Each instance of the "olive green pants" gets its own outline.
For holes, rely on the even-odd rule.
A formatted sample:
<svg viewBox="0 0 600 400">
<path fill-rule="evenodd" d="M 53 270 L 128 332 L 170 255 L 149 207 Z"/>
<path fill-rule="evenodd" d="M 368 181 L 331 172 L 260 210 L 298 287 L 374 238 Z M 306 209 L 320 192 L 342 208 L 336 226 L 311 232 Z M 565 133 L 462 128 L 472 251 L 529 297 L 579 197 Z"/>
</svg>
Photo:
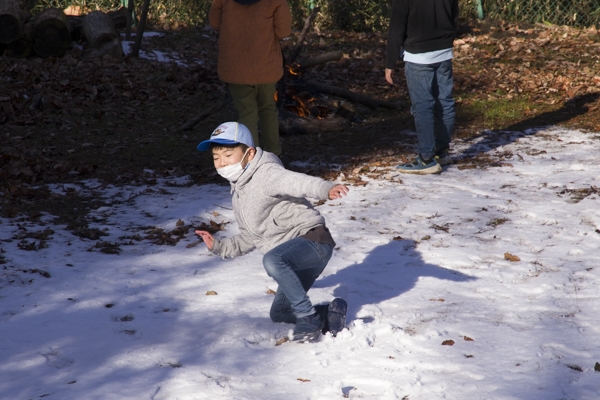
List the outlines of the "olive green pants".
<svg viewBox="0 0 600 400">
<path fill-rule="evenodd" d="M 276 83 L 272 83 L 253 85 L 233 84 L 229 83 L 228 86 L 233 99 L 234 105 L 238 113 L 238 122 L 244 125 L 251 131 L 255 146 L 261 147 L 262 149 L 280 156 L 282 151 L 279 136 L 278 112 L 274 98 L 276 87 Z M 259 132 L 259 122 L 260 124 L 260 135 Z"/>
</svg>

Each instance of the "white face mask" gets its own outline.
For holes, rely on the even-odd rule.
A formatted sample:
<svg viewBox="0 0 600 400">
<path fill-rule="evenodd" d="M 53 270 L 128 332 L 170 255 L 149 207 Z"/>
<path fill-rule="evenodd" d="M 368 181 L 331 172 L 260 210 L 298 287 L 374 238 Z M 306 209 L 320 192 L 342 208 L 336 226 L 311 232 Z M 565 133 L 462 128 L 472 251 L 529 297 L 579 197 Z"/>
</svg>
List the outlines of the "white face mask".
<svg viewBox="0 0 600 400">
<path fill-rule="evenodd" d="M 247 168 L 248 164 L 244 167 L 242 167 L 242 162 L 248 152 L 249 148 L 244 154 L 240 162 L 220 168 L 216 169 L 217 173 L 227 180 L 231 182 L 236 182 L 245 170 Z"/>
</svg>

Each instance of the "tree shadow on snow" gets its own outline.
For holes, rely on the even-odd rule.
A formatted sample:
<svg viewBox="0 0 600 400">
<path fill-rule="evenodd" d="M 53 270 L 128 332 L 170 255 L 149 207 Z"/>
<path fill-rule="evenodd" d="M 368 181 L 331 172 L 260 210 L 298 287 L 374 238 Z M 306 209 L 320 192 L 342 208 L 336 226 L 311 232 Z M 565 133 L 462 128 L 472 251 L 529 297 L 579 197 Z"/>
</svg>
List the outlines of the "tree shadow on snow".
<svg viewBox="0 0 600 400">
<path fill-rule="evenodd" d="M 455 282 L 464 282 L 477 279 L 468 275 L 437 265 L 426 263 L 422 258 L 420 252 L 415 249 L 416 242 L 407 240 L 391 242 L 373 249 L 361 263 L 351 265 L 335 273 L 318 280 L 313 287 L 323 288 L 337 286 L 333 292 L 334 296 L 344 298 L 348 303 L 347 322 L 355 319 L 360 309 L 371 304 L 379 304 L 385 301 L 397 298 L 398 303 L 402 304 L 402 299 L 398 297 L 412 289 L 422 277 L 430 277 Z"/>
<path fill-rule="evenodd" d="M 465 143 L 470 143 L 469 147 L 461 152 L 460 158 L 469 157 L 512 143 L 521 137 L 533 135 L 552 126 L 568 121 L 576 117 L 587 113 L 600 97 L 600 91 L 579 96 L 576 96 L 566 101 L 560 109 L 546 112 L 528 119 L 522 120 L 501 129 L 493 130 L 486 130 L 465 140 Z"/>
</svg>

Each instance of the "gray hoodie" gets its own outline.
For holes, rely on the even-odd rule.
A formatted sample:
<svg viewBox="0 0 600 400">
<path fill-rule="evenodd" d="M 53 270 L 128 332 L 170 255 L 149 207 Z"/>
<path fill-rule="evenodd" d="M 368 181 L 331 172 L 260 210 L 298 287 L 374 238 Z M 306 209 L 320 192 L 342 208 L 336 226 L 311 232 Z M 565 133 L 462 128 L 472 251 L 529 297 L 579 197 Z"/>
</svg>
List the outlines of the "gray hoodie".
<svg viewBox="0 0 600 400">
<path fill-rule="evenodd" d="M 211 252 L 225 258 L 236 257 L 247 253 L 257 248 L 263 255 L 280 244 L 307 233 L 311 229 L 319 225 L 325 225 L 325 219 L 305 197 L 324 200 L 328 199 L 329 191 L 335 184 L 322 179 L 291 171 L 285 169 L 277 156 L 258 147 L 255 156 L 237 182 L 231 184 L 232 202 L 235 216 L 239 226 L 240 234 L 220 240 L 216 239 Z"/>
</svg>

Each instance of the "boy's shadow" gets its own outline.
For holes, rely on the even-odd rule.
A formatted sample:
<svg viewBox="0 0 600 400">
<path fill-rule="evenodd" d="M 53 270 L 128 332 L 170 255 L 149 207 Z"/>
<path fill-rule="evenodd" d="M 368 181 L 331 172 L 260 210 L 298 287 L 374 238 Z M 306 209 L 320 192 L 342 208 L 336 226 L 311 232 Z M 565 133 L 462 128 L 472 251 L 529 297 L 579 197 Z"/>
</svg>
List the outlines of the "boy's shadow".
<svg viewBox="0 0 600 400">
<path fill-rule="evenodd" d="M 413 288 L 420 277 L 433 277 L 450 281 L 461 282 L 478 279 L 459 272 L 436 265 L 424 262 L 419 252 L 415 250 L 416 243 L 410 239 L 391 242 L 373 249 L 363 262 L 349 266 L 331 275 L 326 276 L 316 281 L 314 287 L 324 288 L 333 286 L 337 286 L 334 290 L 334 296 L 344 298 L 348 303 L 347 321 L 354 320 L 359 310 L 364 306 L 370 304 L 377 304 L 397 297 Z"/>
</svg>

